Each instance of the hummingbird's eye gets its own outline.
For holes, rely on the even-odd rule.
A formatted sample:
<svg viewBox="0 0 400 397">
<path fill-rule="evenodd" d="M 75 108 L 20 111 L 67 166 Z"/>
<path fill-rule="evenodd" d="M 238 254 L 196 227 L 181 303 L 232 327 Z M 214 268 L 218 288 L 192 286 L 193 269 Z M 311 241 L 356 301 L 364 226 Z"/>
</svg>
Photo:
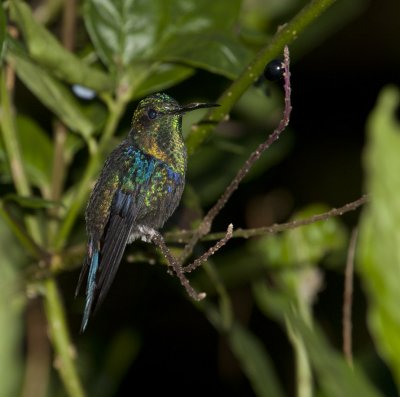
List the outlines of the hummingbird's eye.
<svg viewBox="0 0 400 397">
<path fill-rule="evenodd" d="M 149 109 L 147 113 L 149 119 L 154 120 L 157 116 L 157 111 L 153 109 Z"/>
</svg>

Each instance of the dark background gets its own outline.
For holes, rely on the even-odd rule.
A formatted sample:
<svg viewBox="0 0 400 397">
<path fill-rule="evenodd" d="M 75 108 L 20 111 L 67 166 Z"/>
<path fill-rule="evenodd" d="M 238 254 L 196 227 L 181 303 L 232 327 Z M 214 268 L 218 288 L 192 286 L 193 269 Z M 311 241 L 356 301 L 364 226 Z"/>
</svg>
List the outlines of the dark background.
<svg viewBox="0 0 400 397">
<path fill-rule="evenodd" d="M 220 230 L 230 219 L 240 226 L 246 226 L 245 208 L 250 194 L 281 190 L 290 195 L 290 205 L 283 211 L 282 222 L 295 210 L 309 203 L 322 202 L 331 207 L 338 207 L 359 197 L 363 190 L 362 154 L 367 119 L 381 88 L 388 84 L 399 84 L 400 53 L 399 49 L 400 29 L 400 1 L 369 1 L 341 28 L 311 48 L 301 48 L 301 41 L 292 43 L 292 96 L 293 110 L 290 125 L 292 144 L 286 156 L 262 176 L 264 183 L 260 185 L 259 179 L 248 183 L 234 195 L 230 203 L 217 220 L 214 230 Z M 162 393 L 178 396 L 252 396 L 253 392 L 224 340 L 189 300 L 175 279 L 167 275 L 164 268 L 143 263 L 122 265 L 107 299 L 99 312 L 93 319 L 84 335 L 78 333 L 81 316 L 82 301 L 73 301 L 73 289 L 79 270 L 60 276 L 61 285 L 70 315 L 74 339 L 81 355 L 95 366 L 104 360 L 109 341 L 120 333 L 126 333 L 140 344 L 137 357 L 130 366 L 118 389 L 118 395 L 158 395 Z M 284 333 L 278 325 L 262 316 L 254 305 L 247 285 L 238 285 L 230 290 L 235 313 L 264 343 L 276 366 L 276 370 L 288 395 L 293 395 L 294 368 L 292 351 Z M 387 369 L 374 351 L 365 320 L 366 303 L 361 284 L 356 280 L 354 303 L 354 353 L 364 364 L 370 378 L 388 395 L 396 395 Z M 334 346 L 340 349 L 341 339 L 342 273 L 336 270 L 326 270 L 324 285 L 315 308 L 316 315 Z M 202 72 L 169 92 L 177 97 L 191 89 L 215 91 L 215 97 L 223 90 L 225 82 Z M 356 224 L 359 212 L 345 216 L 343 220 L 350 228 Z M 233 241 L 225 249 L 233 252 L 245 242 Z M 200 86 L 206 76 L 211 84 L 206 89 Z M 98 363 L 90 352 L 98 351 Z M 135 252 L 136 247 L 129 247 L 128 254 Z M 279 95 L 279 90 L 273 89 L 271 95 Z M 103 378 L 97 387 L 108 382 Z M 145 251 L 151 249 L 140 246 Z"/>
</svg>

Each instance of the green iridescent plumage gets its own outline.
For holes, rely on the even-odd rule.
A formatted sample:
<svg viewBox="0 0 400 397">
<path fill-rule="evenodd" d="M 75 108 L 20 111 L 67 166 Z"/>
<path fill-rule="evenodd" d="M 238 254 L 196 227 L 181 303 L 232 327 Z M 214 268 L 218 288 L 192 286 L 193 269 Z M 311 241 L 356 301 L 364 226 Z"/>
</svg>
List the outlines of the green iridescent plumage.
<svg viewBox="0 0 400 397">
<path fill-rule="evenodd" d="M 182 135 L 182 114 L 189 111 L 214 105 L 197 103 L 181 106 L 172 98 L 165 94 L 156 94 L 146 98 L 140 102 L 133 115 L 132 128 L 127 137 L 109 156 L 90 197 L 86 211 L 86 225 L 88 237 L 88 253 L 80 275 L 77 291 L 87 275 L 86 302 L 82 330 L 86 328 L 88 320 L 93 308 L 98 307 L 104 298 L 115 276 L 126 245 L 139 238 L 149 242 L 155 230 L 159 229 L 172 214 L 178 205 L 184 188 L 186 165 L 186 150 Z"/>
</svg>

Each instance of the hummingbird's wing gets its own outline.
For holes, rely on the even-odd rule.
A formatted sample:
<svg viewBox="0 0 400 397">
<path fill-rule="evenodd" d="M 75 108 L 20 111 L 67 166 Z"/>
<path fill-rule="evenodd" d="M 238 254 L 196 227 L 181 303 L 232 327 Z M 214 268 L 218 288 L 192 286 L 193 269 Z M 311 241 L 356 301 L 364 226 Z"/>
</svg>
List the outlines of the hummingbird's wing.
<svg viewBox="0 0 400 397">
<path fill-rule="evenodd" d="M 115 194 L 110 213 L 110 218 L 105 230 L 104 237 L 101 247 L 101 260 L 99 272 L 96 284 L 98 293 L 95 306 L 96 310 L 100 306 L 106 295 L 114 279 L 120 263 L 131 232 L 137 217 L 141 212 L 143 201 L 139 192 L 125 192 L 121 190 L 117 190 Z"/>
<path fill-rule="evenodd" d="M 118 189 L 115 193 L 110 209 L 109 219 L 104 230 L 101 240 L 96 242 L 92 240 L 89 241 L 89 251 L 79 278 L 77 290 L 78 291 L 83 280 L 87 274 L 86 300 L 82 325 L 82 332 L 86 327 L 90 314 L 101 305 L 114 279 L 120 263 L 133 225 L 137 215 L 140 211 L 141 201 L 131 194 Z"/>
</svg>

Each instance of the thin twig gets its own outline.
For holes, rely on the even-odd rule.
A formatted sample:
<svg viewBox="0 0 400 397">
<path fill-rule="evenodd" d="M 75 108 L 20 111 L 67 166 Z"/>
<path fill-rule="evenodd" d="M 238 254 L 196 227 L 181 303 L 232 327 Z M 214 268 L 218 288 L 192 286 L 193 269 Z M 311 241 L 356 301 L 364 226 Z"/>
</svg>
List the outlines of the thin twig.
<svg viewBox="0 0 400 397">
<path fill-rule="evenodd" d="M 209 257 L 213 255 L 221 248 L 232 238 L 233 230 L 233 225 L 229 224 L 226 234 L 214 245 L 208 249 L 205 253 L 195 260 L 190 264 L 184 267 L 183 270 L 186 273 L 190 273 L 205 262 L 206 262 Z"/>
<path fill-rule="evenodd" d="M 278 126 L 265 142 L 261 143 L 253 153 L 249 157 L 244 164 L 239 170 L 234 178 L 227 187 L 224 192 L 215 204 L 209 211 L 203 219 L 199 226 L 194 233 L 191 239 L 185 247 L 179 260 L 181 265 L 192 252 L 194 247 L 201 238 L 209 233 L 212 223 L 214 219 L 222 209 L 230 198 L 233 193 L 238 187 L 241 182 L 266 149 L 270 147 L 280 136 L 285 129 L 289 122 L 292 108 L 291 103 L 290 71 L 289 68 L 290 60 L 288 47 L 285 45 L 284 52 L 284 59 L 283 63 L 284 69 L 284 82 L 285 104 L 283 116 Z"/>
<path fill-rule="evenodd" d="M 262 227 L 249 229 L 243 229 L 239 228 L 234 230 L 232 234 L 232 238 L 248 238 L 281 232 L 299 227 L 326 220 L 330 218 L 343 215 L 360 207 L 368 201 L 368 195 L 363 195 L 362 197 L 341 207 L 332 209 L 326 212 L 303 219 L 296 220 L 285 223 Z M 184 243 L 193 238 L 193 234 L 197 231 L 189 230 L 181 230 L 183 231 L 169 232 L 165 234 L 166 241 L 171 242 Z M 211 241 L 221 239 L 226 234 L 223 232 L 217 232 L 208 234 L 202 237 L 200 241 Z"/>
<path fill-rule="evenodd" d="M 172 254 L 169 249 L 166 245 L 164 240 L 161 234 L 154 231 L 149 237 L 154 244 L 158 246 L 164 256 L 167 260 L 169 265 L 173 270 L 179 279 L 182 285 L 186 290 L 189 296 L 195 300 L 199 301 L 205 298 L 206 294 L 203 292 L 197 293 L 190 284 L 189 280 L 185 276 L 183 272 L 182 268 L 178 263 L 176 259 Z"/>
<path fill-rule="evenodd" d="M 358 235 L 358 230 L 359 229 L 355 228 L 352 233 L 349 245 L 347 258 L 345 272 L 344 292 L 343 301 L 343 350 L 345 357 L 351 367 L 353 365 L 352 348 L 352 306 L 353 284 L 354 264 L 354 260 L 356 248 L 357 239 Z"/>
<path fill-rule="evenodd" d="M 191 298 L 197 301 L 203 300 L 206 296 L 206 292 L 197 293 L 190 284 L 189 280 L 184 275 L 185 272 L 189 273 L 206 262 L 210 256 L 214 255 L 219 249 L 223 247 L 232 236 L 233 226 L 231 223 L 227 229 L 225 236 L 192 263 L 183 268 L 178 262 L 176 258 L 174 257 L 165 243 L 164 239 L 159 232 L 154 231 L 148 236 L 151 241 L 158 246 L 164 256 L 167 260 L 168 264 L 175 273 Z"/>
<path fill-rule="evenodd" d="M 75 46 L 76 26 L 77 0 L 69 0 L 64 3 L 64 8 L 63 13 L 61 39 L 64 47 L 68 50 L 72 52 L 74 50 Z"/>
</svg>

